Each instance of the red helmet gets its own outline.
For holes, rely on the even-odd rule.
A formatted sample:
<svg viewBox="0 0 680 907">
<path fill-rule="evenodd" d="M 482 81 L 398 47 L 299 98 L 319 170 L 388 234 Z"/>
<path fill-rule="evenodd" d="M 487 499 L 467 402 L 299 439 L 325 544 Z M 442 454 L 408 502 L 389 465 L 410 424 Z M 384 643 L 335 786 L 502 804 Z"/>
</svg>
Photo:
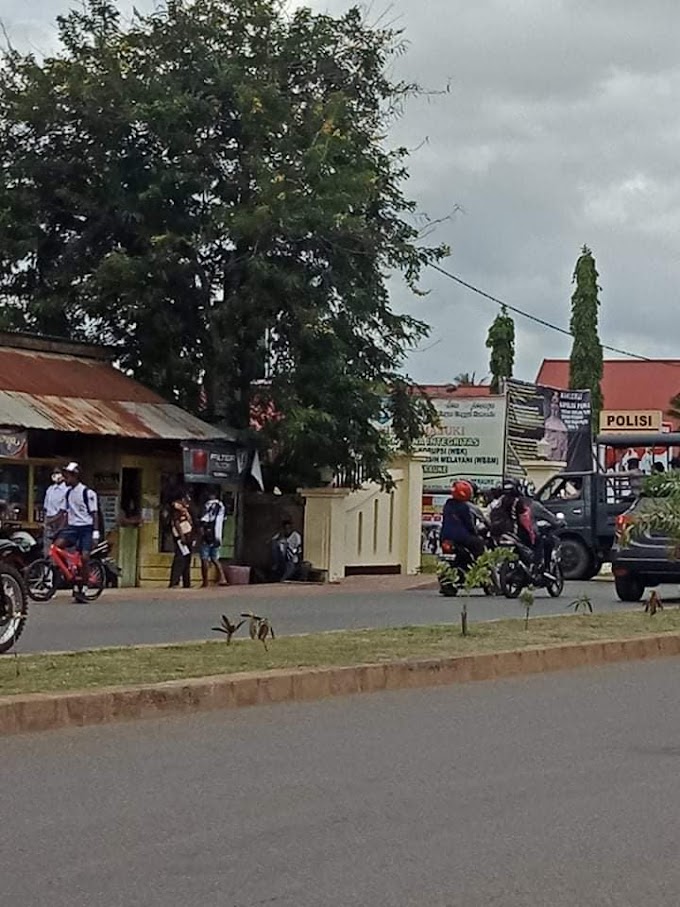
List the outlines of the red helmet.
<svg viewBox="0 0 680 907">
<path fill-rule="evenodd" d="M 473 489 L 470 483 L 464 480 L 454 482 L 452 486 L 452 491 L 451 491 L 453 499 L 457 501 L 468 502 L 472 500 L 473 494 Z"/>
</svg>

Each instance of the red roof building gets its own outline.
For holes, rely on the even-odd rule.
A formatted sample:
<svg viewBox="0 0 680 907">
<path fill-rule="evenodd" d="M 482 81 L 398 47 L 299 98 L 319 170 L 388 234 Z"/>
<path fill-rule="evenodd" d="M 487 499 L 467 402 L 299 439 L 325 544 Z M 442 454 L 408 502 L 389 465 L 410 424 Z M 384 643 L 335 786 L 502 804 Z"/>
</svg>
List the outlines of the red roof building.
<svg viewBox="0 0 680 907">
<path fill-rule="evenodd" d="M 679 423 L 666 415 L 671 399 L 680 392 L 680 360 L 669 359 L 648 361 L 628 360 L 605 360 L 602 388 L 605 410 L 639 411 L 644 410 L 662 411 L 665 421 L 677 429 Z M 569 360 L 545 359 L 542 364 L 536 379 L 537 384 L 563 389 L 569 388 Z"/>
</svg>

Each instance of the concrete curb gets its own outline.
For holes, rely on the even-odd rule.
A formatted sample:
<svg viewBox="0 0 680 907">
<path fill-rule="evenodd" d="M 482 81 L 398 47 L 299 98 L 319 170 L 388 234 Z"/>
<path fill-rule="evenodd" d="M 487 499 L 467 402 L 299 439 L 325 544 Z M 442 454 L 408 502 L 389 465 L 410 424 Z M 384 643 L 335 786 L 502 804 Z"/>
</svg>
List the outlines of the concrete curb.
<svg viewBox="0 0 680 907">
<path fill-rule="evenodd" d="M 0 736 L 13 734 L 96 725 L 192 712 L 239 708 L 256 705 L 317 700 L 337 696 L 391 690 L 422 688 L 540 673 L 625 661 L 680 655 L 680 637 L 680 633 L 615 640 L 609 640 L 443 658 L 423 659 L 327 668 L 274 670 L 263 673 L 240 673 L 129 687 L 106 688 L 90 691 L 0 697 Z"/>
</svg>

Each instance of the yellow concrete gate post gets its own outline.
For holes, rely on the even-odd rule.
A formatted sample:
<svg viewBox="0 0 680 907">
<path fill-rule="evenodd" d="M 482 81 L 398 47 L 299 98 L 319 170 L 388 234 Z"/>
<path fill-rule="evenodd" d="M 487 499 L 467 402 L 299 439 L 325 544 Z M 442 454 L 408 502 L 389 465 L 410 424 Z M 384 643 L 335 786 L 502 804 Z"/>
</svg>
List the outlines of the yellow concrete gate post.
<svg viewBox="0 0 680 907">
<path fill-rule="evenodd" d="M 396 456 L 389 467 L 395 487 L 387 493 L 375 483 L 367 482 L 358 490 L 329 487 L 299 490 L 305 499 L 304 556 L 316 570 L 323 571 L 328 581 L 336 582 L 350 573 L 389 573 L 416 574 L 420 568 L 423 470 L 424 454 Z"/>
</svg>

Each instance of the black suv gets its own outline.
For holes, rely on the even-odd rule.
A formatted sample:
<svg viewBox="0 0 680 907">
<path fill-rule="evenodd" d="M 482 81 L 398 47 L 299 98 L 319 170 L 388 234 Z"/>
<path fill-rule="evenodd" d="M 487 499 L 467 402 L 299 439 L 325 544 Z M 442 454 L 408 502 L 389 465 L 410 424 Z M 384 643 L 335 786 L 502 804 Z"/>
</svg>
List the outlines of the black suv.
<svg viewBox="0 0 680 907">
<path fill-rule="evenodd" d="M 673 556 L 669 538 L 659 533 L 624 534 L 623 530 L 633 522 L 635 517 L 654 508 L 656 498 L 644 495 L 639 498 L 621 515 L 617 519 L 617 532 L 612 552 L 612 567 L 617 595 L 622 601 L 629 602 L 640 601 L 647 587 L 653 587 L 663 583 L 680 583 L 680 559 Z"/>
</svg>

